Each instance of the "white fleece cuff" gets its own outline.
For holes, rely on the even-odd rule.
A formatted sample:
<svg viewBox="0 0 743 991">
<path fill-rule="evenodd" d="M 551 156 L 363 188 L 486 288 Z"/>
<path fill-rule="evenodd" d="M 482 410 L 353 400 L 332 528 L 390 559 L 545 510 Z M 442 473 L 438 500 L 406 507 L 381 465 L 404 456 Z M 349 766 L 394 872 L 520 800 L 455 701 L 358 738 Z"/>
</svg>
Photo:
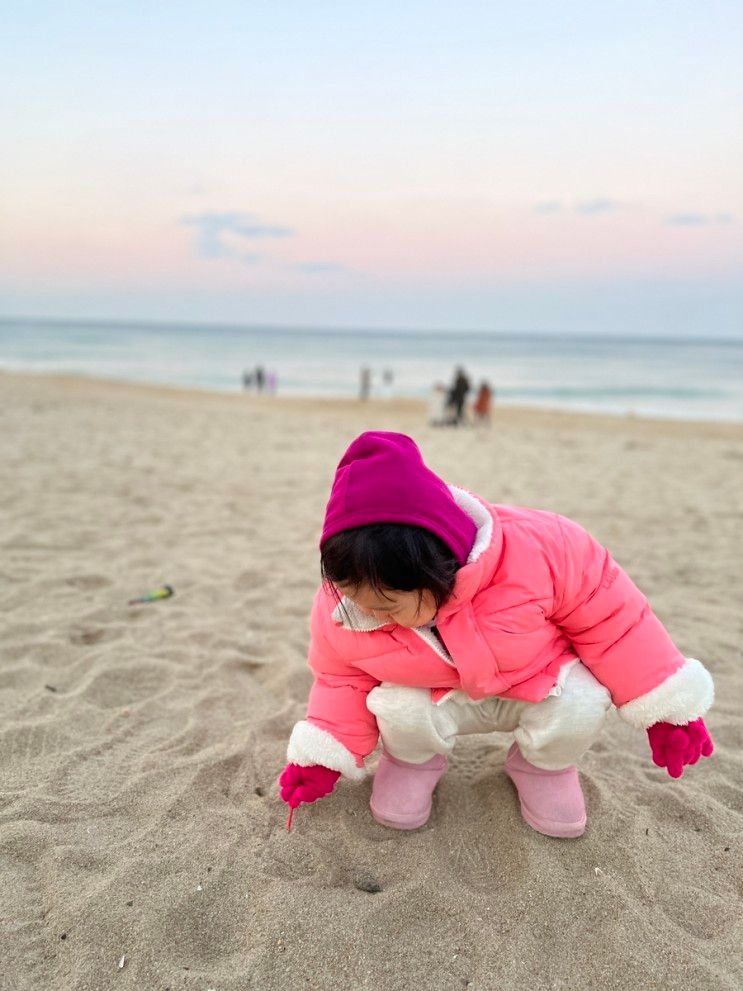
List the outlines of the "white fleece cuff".
<svg viewBox="0 0 743 991">
<path fill-rule="evenodd" d="M 701 662 L 693 658 L 686 658 L 684 665 L 651 691 L 618 707 L 618 714 L 633 727 L 645 730 L 655 723 L 663 721 L 678 725 L 684 725 L 703 716 L 714 702 L 714 688 L 712 677 Z"/>
<path fill-rule="evenodd" d="M 352 780 L 359 781 L 366 777 L 366 768 L 358 766 L 352 753 L 329 733 L 304 719 L 294 725 L 287 748 L 287 758 L 289 762 L 304 766 L 318 764 L 339 772 L 344 776 Z"/>
</svg>

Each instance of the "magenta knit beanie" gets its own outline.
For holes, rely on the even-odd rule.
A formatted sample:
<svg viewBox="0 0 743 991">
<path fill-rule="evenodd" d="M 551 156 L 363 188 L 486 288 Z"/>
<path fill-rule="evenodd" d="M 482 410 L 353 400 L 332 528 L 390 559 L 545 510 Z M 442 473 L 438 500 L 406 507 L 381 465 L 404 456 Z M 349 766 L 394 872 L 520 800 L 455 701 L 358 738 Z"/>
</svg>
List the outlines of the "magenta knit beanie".
<svg viewBox="0 0 743 991">
<path fill-rule="evenodd" d="M 419 449 L 411 437 L 400 433 L 373 431 L 361 434 L 349 447 L 338 465 L 326 512 L 320 547 L 332 536 L 344 530 L 376 523 L 397 523 L 418 526 L 435 534 L 452 550 L 461 565 L 465 564 L 474 542 L 477 528 L 472 519 L 457 505 L 446 484 L 424 464 Z"/>
</svg>

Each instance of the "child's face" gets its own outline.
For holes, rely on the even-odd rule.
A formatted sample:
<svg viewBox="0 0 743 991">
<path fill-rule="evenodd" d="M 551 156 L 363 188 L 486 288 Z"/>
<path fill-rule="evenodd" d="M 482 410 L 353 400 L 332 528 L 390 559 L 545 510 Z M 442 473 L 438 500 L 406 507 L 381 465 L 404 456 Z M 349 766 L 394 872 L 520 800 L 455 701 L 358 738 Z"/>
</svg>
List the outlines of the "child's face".
<svg viewBox="0 0 743 991">
<path fill-rule="evenodd" d="M 399 591 L 386 589 L 378 592 L 367 586 L 354 587 L 346 586 L 338 586 L 340 592 L 350 598 L 361 611 L 383 623 L 391 623 L 410 628 L 424 625 L 434 618 L 437 611 L 434 597 L 430 591 L 425 590 L 419 595 L 419 591 Z"/>
</svg>

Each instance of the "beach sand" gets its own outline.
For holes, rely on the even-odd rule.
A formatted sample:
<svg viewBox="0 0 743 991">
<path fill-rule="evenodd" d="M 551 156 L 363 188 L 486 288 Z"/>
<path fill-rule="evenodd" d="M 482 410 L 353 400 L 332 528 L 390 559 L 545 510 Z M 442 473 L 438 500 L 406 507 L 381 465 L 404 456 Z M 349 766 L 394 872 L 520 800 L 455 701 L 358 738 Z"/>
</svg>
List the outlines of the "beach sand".
<svg viewBox="0 0 743 991">
<path fill-rule="evenodd" d="M 4 991 L 322 989 L 530 991 L 545 989 L 731 989 L 743 988 L 741 913 L 743 792 L 741 529 L 743 521 L 743 427 L 496 409 L 492 430 L 432 430 L 416 403 L 271 400 L 61 378 L 2 374 L 0 380 L 2 467 L 2 665 L 0 669 L 0 989 Z M 589 831 L 578 841 L 554 841 L 531 831 L 520 819 L 513 787 L 500 770 L 509 740 L 499 734 L 462 739 L 426 829 L 402 834 L 374 824 L 367 809 L 370 784 L 341 784 L 329 799 L 298 811 L 291 834 L 276 787 L 291 727 L 302 715 L 311 678 L 306 665 L 309 608 L 318 578 L 317 540 L 334 467 L 350 439 L 367 428 L 400 430 L 414 435 L 433 470 L 491 500 L 552 509 L 577 519 L 612 550 L 647 595 L 684 653 L 704 659 L 715 676 L 718 700 L 708 719 L 717 752 L 674 782 L 651 763 L 646 737 L 613 717 L 581 767 L 589 811 Z M 137 608 L 126 601 L 167 581 L 175 597 Z"/>
</svg>

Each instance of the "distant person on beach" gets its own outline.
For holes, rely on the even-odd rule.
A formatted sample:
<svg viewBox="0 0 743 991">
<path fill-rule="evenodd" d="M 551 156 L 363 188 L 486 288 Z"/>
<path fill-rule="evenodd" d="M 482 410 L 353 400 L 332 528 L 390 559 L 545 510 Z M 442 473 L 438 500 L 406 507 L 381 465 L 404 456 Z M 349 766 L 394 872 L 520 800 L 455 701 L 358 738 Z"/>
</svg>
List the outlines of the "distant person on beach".
<svg viewBox="0 0 743 991">
<path fill-rule="evenodd" d="M 360 388 L 359 397 L 361 401 L 366 401 L 369 397 L 371 389 L 371 369 L 365 365 L 361 367 L 360 376 Z"/>
<path fill-rule="evenodd" d="M 260 366 L 256 366 L 255 373 L 255 381 L 257 390 L 260 394 L 263 390 L 265 385 L 265 372 L 263 366 L 258 365 Z"/>
<path fill-rule="evenodd" d="M 473 407 L 473 411 L 476 424 L 490 426 L 491 422 L 492 403 L 494 394 L 492 389 L 487 381 L 483 380 L 479 388 Z"/>
<path fill-rule="evenodd" d="M 446 386 L 440 382 L 436 382 L 433 387 L 429 398 L 428 415 L 428 424 L 434 426 L 444 426 L 447 422 L 448 411 L 447 402 L 448 396 Z"/>
<path fill-rule="evenodd" d="M 394 375 L 393 370 L 389 368 L 385 368 L 382 372 L 382 388 L 381 393 L 383 398 L 388 400 L 392 398 L 393 390 Z"/>
<path fill-rule="evenodd" d="M 542 834 L 562 838 L 579 837 L 587 827 L 585 801 L 576 764 L 600 735 L 612 706 L 626 725 L 647 733 L 653 762 L 674 778 L 714 750 L 703 718 L 714 701 L 713 678 L 700 661 L 682 655 L 640 591 L 604 547 L 580 525 L 556 513 L 492 503 L 435 475 L 424 463 L 416 443 L 405 434 L 378 431 L 360 434 L 347 449 L 337 468 L 320 538 L 321 583 L 314 600 L 310 622 L 309 665 L 314 675 L 306 717 L 293 727 L 280 784 L 281 797 L 293 811 L 330 793 L 340 777 L 359 782 L 368 774 L 366 763 L 381 739 L 382 747 L 371 790 L 371 815 L 381 825 L 406 831 L 422 827 L 431 815 L 433 793 L 460 735 L 497 731 L 515 734 L 503 768 L 515 787 L 525 823 Z M 592 757 L 597 768 L 604 761 L 614 769 L 606 787 L 622 788 L 621 753 L 610 738 Z M 623 793 L 627 818 L 656 800 L 652 784 L 643 794 Z M 698 792 L 677 793 L 674 800 L 694 823 Z M 502 850 L 511 846 L 494 826 L 490 841 Z M 326 816 L 322 826 L 332 834 L 338 816 Z M 466 816 L 466 800 L 447 811 Z M 669 848 L 672 863 L 684 854 Z M 500 788 L 488 793 L 501 801 Z"/>
<path fill-rule="evenodd" d="M 271 395 L 275 395 L 277 391 L 278 381 L 278 376 L 276 372 L 271 370 L 266 373 L 266 386 L 267 392 Z"/>
<path fill-rule="evenodd" d="M 253 385 L 253 373 L 245 370 L 242 376 L 242 382 L 243 390 L 247 391 L 251 389 Z"/>
<path fill-rule="evenodd" d="M 451 413 L 451 423 L 456 426 L 464 422 L 465 416 L 465 404 L 466 398 L 471 389 L 471 384 L 463 368 L 460 365 L 455 372 L 455 377 L 449 393 L 449 405 Z"/>
</svg>

